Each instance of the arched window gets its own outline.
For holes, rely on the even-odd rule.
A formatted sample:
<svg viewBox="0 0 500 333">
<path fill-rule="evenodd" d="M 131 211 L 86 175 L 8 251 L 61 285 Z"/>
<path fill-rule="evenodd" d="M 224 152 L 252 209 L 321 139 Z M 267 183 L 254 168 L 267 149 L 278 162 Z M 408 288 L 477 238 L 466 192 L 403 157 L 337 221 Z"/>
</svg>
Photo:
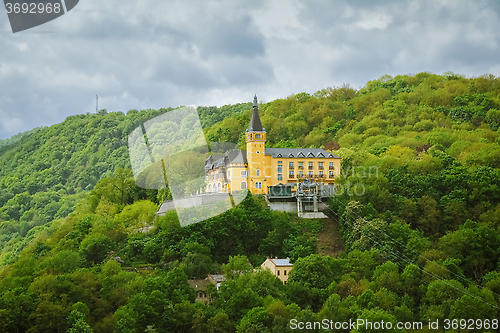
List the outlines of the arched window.
<svg viewBox="0 0 500 333">
<path fill-rule="evenodd" d="M 256 134 L 255 136 L 256 138 L 260 138 L 261 137 L 260 134 Z"/>
<path fill-rule="evenodd" d="M 208 192 L 212 192 L 212 187 L 210 183 L 208 186 Z"/>
<path fill-rule="evenodd" d="M 241 181 L 240 187 L 242 190 L 247 188 L 247 184 L 244 180 L 242 183 Z"/>
<path fill-rule="evenodd" d="M 260 177 L 260 169 L 256 169 L 256 176 L 259 177 Z"/>
<path fill-rule="evenodd" d="M 221 184 L 219 181 L 217 188 L 217 192 L 221 192 L 222 186 L 221 188 Z"/>
</svg>

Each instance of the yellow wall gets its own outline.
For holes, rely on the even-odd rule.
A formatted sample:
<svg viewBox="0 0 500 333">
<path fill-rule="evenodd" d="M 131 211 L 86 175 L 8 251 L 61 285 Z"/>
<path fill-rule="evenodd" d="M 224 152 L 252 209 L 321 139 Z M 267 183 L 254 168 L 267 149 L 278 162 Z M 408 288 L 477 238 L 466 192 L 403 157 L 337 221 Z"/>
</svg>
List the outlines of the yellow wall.
<svg viewBox="0 0 500 333">
<path fill-rule="evenodd" d="M 248 187 L 252 194 L 266 194 L 267 190 L 264 173 L 266 166 L 265 150 L 266 134 L 265 132 L 246 132 L 247 151 L 248 173 Z M 256 188 L 257 183 L 261 183 L 261 188 Z M 260 175 L 256 174 L 258 169 L 260 171 Z M 261 136 L 258 139 L 257 135 Z"/>
<path fill-rule="evenodd" d="M 241 171 L 247 171 L 247 167 L 243 164 L 232 164 L 226 169 L 230 172 L 230 176 L 228 178 L 231 193 L 233 191 L 237 191 L 242 190 L 241 186 L 241 182 L 245 182 L 248 189 L 248 185 L 247 176 L 241 176 Z"/>
</svg>

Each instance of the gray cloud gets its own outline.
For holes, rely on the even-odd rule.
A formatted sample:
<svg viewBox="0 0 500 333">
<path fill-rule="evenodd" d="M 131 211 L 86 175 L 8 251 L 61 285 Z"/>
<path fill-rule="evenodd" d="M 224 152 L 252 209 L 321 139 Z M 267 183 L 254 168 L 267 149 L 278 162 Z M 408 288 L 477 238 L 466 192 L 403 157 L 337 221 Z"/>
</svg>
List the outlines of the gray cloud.
<svg viewBox="0 0 500 333">
<path fill-rule="evenodd" d="M 165 1 L 155 0 L 131 2 L 86 0 L 79 3 L 71 12 L 47 24 L 16 34 L 9 33 L 6 12 L 0 11 L 0 139 L 34 127 L 60 122 L 68 115 L 95 111 L 95 94 L 100 96 L 100 106 L 112 111 L 185 105 L 219 105 L 249 101 L 256 92 L 261 100 L 267 101 L 304 91 L 311 93 L 326 87 L 346 83 L 358 87 L 385 74 L 396 75 L 428 71 L 439 73 L 450 71 L 469 76 L 477 76 L 489 73 L 500 76 L 500 32 L 500 4 L 495 1 L 325 1 L 286 0 L 247 2 L 223 1 Z"/>
</svg>

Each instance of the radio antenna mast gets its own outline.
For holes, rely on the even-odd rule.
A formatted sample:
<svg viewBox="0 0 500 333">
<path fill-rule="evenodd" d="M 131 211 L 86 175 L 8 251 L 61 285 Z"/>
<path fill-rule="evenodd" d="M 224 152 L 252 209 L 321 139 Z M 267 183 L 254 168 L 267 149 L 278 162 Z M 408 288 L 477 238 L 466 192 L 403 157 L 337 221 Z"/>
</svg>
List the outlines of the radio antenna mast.
<svg viewBox="0 0 500 333">
<path fill-rule="evenodd" d="M 96 94 L 96 113 L 98 113 L 98 97 Z"/>
</svg>

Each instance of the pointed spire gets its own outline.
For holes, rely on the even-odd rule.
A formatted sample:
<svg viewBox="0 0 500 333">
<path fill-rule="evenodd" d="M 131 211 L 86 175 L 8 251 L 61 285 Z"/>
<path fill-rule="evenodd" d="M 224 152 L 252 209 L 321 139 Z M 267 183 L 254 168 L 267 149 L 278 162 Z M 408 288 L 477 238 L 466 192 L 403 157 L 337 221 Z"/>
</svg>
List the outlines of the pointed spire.
<svg viewBox="0 0 500 333">
<path fill-rule="evenodd" d="M 258 131 L 260 132 L 265 131 L 262 126 L 262 124 L 259 116 L 258 109 L 257 97 L 255 94 L 253 104 L 253 111 L 248 130 L 246 131 Z"/>
</svg>

